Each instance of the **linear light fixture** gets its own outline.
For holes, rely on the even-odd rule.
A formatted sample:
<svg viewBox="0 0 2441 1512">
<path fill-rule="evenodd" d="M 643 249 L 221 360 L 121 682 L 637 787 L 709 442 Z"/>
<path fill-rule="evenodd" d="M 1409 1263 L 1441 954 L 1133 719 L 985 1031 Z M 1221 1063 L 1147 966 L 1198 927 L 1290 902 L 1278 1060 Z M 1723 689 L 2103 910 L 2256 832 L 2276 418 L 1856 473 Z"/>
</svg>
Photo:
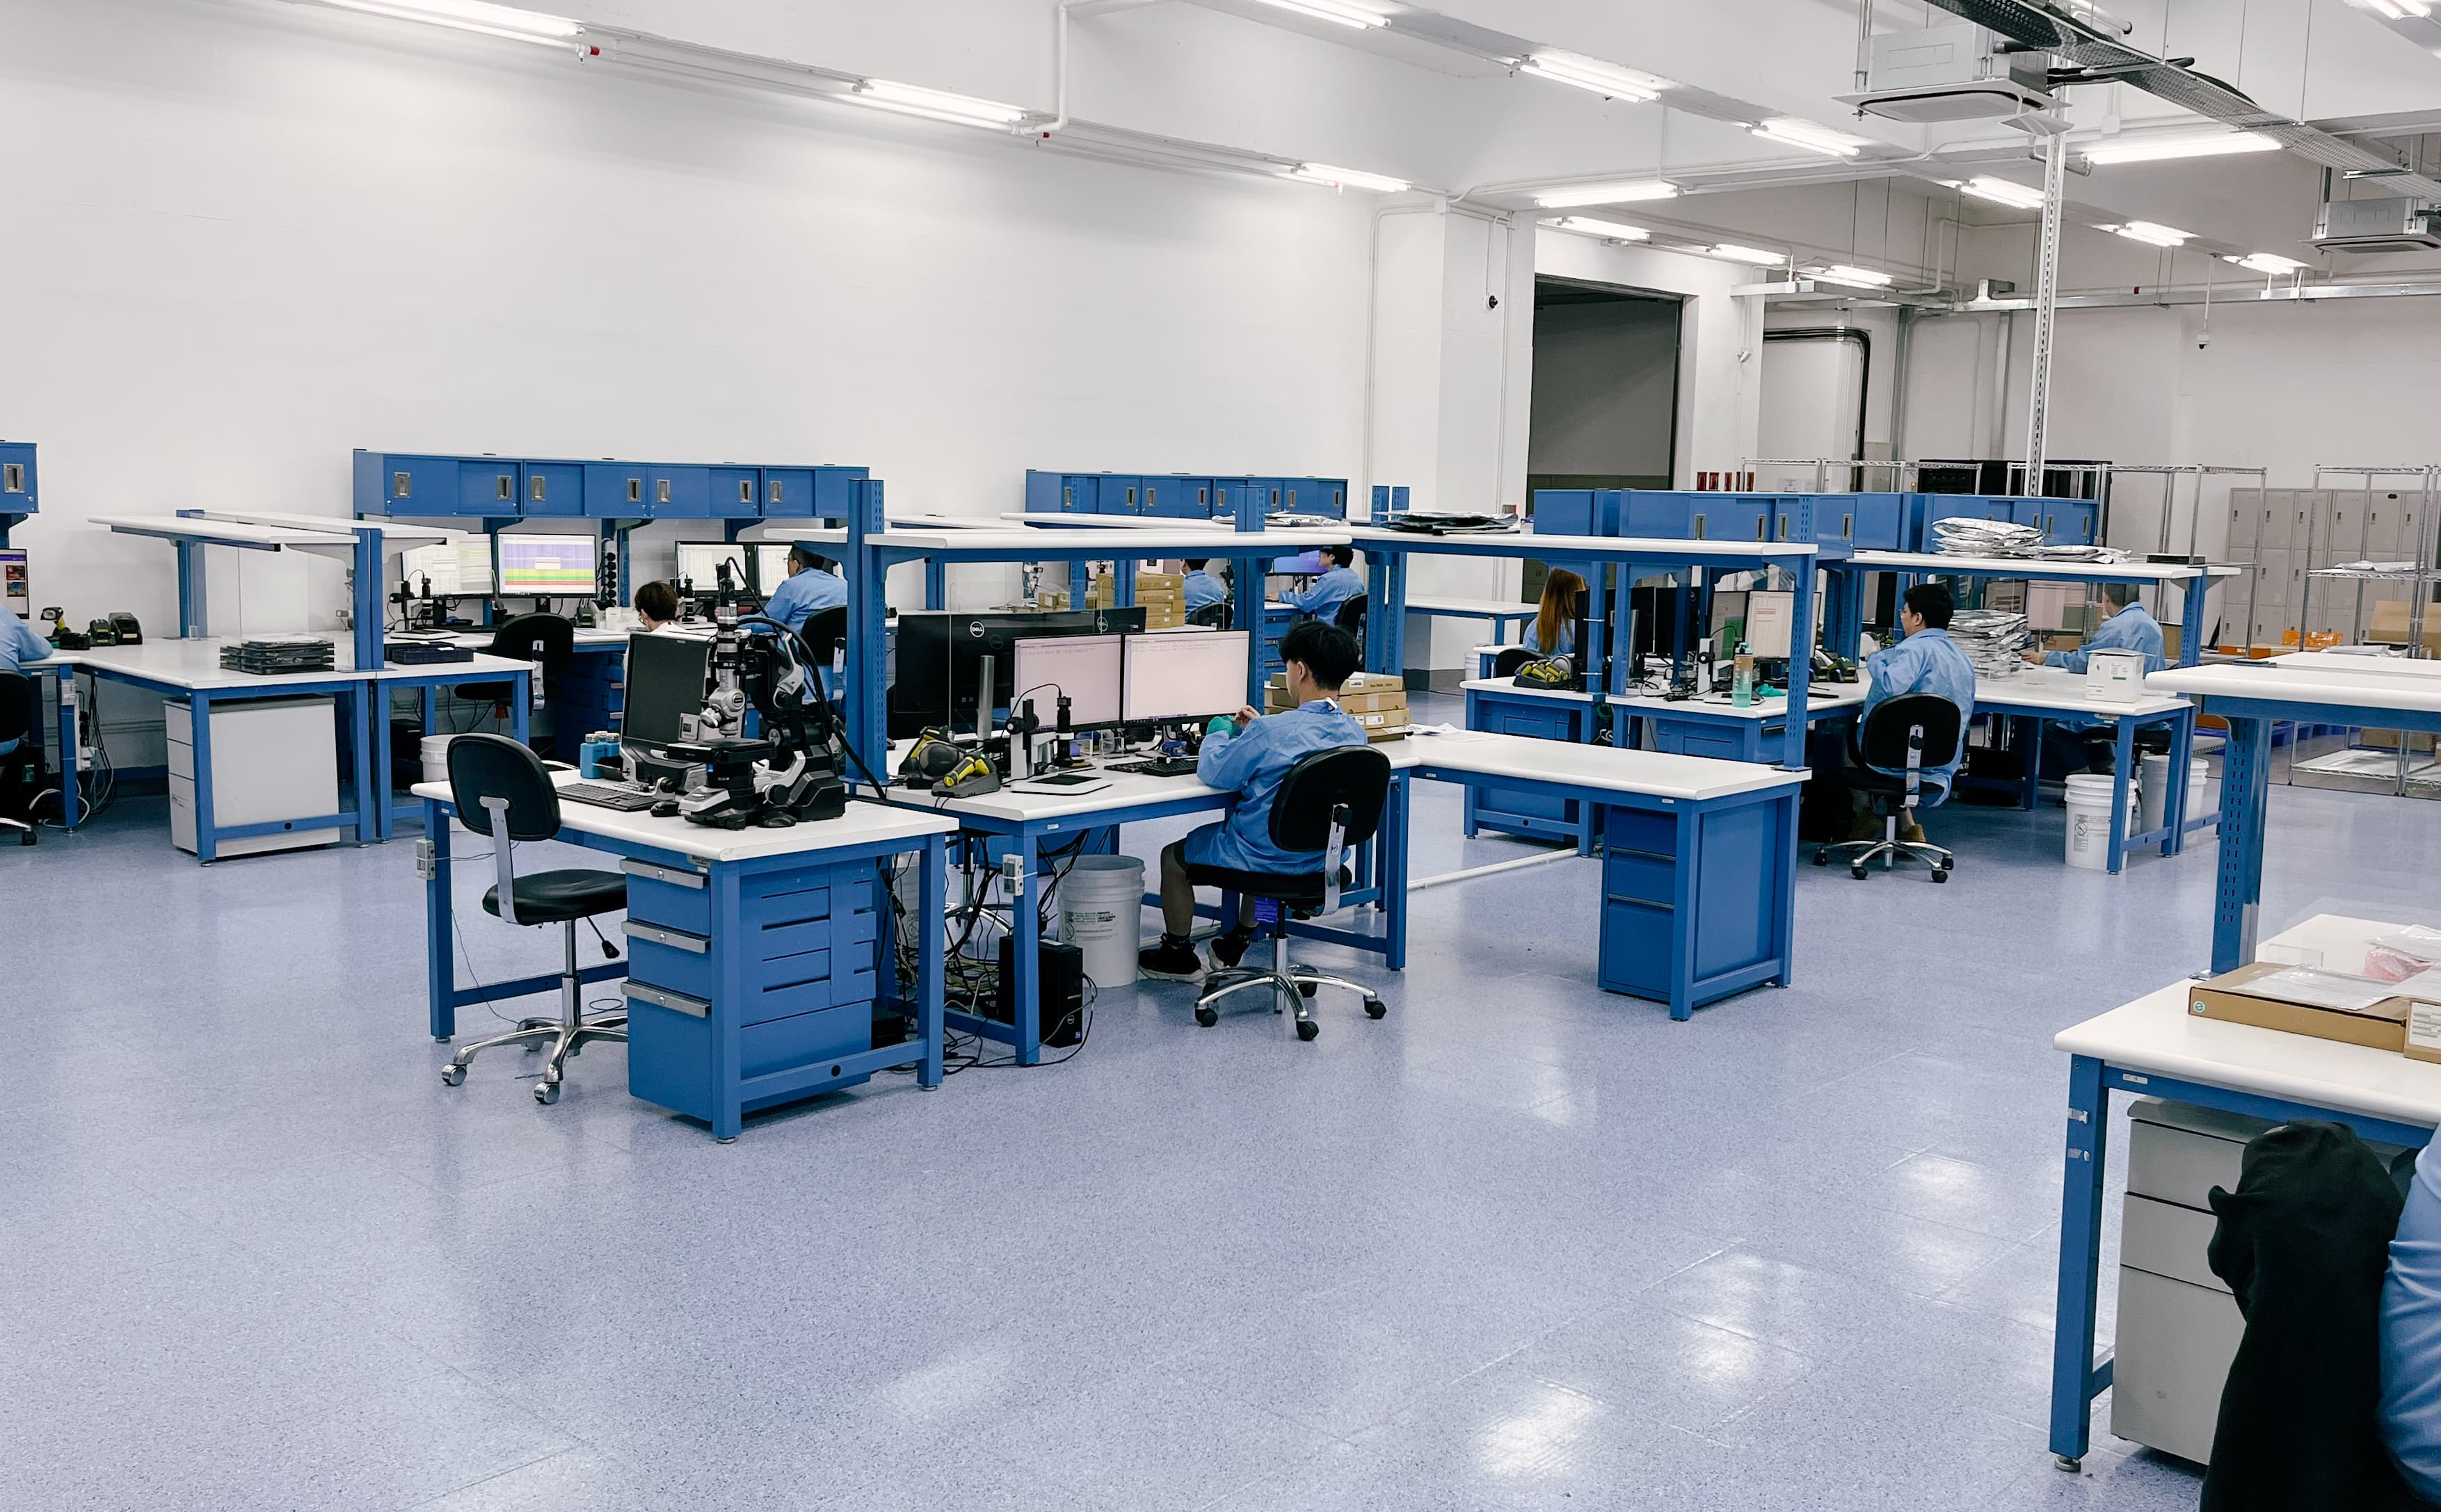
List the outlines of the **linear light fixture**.
<svg viewBox="0 0 2441 1512">
<path fill-rule="evenodd" d="M 1680 191 L 1676 185 L 1657 179 L 1622 180 L 1557 189 L 1535 194 L 1535 203 L 1543 208 L 1567 208 L 1588 206 L 1662 200 L 1675 197 Z"/>
<path fill-rule="evenodd" d="M 1653 234 L 1649 229 L 1622 223 L 1589 217 L 1566 216 L 1555 223 L 1561 229 L 1609 240 L 1631 242 L 1648 242 Z"/>
<path fill-rule="evenodd" d="M 1893 276 L 1880 271 L 1841 264 L 1808 271 L 1805 277 L 1844 286 L 1870 289 L 1887 289 L 1896 281 Z"/>
<path fill-rule="evenodd" d="M 1706 255 L 1720 259 L 1766 267 L 1780 266 L 1789 260 L 1780 253 L 1730 243 L 1719 243 L 1707 248 Z"/>
<path fill-rule="evenodd" d="M 2300 261 L 2264 252 L 2256 252 L 2242 256 L 2231 256 L 2223 259 L 2231 263 L 2271 276 L 2290 276 L 2308 266 Z"/>
<path fill-rule="evenodd" d="M 2162 247 L 2176 248 L 2191 239 L 2192 233 L 2148 222 L 2133 221 L 2120 225 L 2107 225 L 2097 227 L 2122 237 Z"/>
<path fill-rule="evenodd" d="M 574 41 L 583 28 L 577 21 L 479 0 L 322 0 L 337 8 L 398 19 L 417 21 L 486 35 L 548 45 L 557 45 Z"/>
<path fill-rule="evenodd" d="M 2399 20 L 2427 17 L 2432 14 L 2432 6 L 2424 0 L 2351 0 L 2360 9 L 2367 9 L 2387 20 Z"/>
<path fill-rule="evenodd" d="M 1302 163 L 1289 173 L 1290 177 L 1336 188 L 1354 188 L 1387 193 L 1402 192 L 1412 187 L 1407 181 L 1387 176 L 1315 163 Z"/>
<path fill-rule="evenodd" d="M 1754 135 L 1834 157 L 1856 156 L 1867 142 L 1801 118 L 1782 117 L 1769 118 L 1749 129 Z"/>
<path fill-rule="evenodd" d="M 1594 59 L 1564 51 L 1548 50 L 1535 52 L 1519 65 L 1519 72 L 1635 103 L 1655 100 L 1668 82 Z"/>
<path fill-rule="evenodd" d="M 1276 8 L 1352 28 L 1363 29 L 1385 27 L 1389 22 L 1387 17 L 1361 7 L 1337 0 L 1264 0 Z"/>
<path fill-rule="evenodd" d="M 859 100 L 884 108 L 957 123 L 1003 128 L 1013 127 L 1028 114 L 1023 107 L 878 79 L 867 79 L 853 86 L 852 95 Z"/>
<path fill-rule="evenodd" d="M 2096 143 L 2084 149 L 2084 154 L 2097 166 L 2279 151 L 2282 143 L 2262 134 L 2223 131 L 2122 139 Z"/>
<path fill-rule="evenodd" d="M 2043 191 L 2007 180 L 1987 176 L 1978 176 L 1957 186 L 1964 194 L 2012 207 L 2025 209 L 2040 209 L 2046 202 Z"/>
</svg>

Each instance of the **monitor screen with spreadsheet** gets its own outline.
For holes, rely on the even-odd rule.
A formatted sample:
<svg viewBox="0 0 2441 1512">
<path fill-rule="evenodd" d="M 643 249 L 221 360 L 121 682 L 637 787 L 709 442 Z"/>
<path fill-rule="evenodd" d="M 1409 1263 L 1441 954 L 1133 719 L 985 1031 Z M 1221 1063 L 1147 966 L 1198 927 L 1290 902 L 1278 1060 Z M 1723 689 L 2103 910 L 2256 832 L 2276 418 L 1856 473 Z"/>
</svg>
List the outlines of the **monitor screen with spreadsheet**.
<svg viewBox="0 0 2441 1512">
<path fill-rule="evenodd" d="M 1123 715 L 1129 724 L 1202 718 L 1236 711 L 1247 702 L 1250 635 L 1244 631 L 1165 631 L 1128 636 L 1125 657 Z"/>
<path fill-rule="evenodd" d="M 724 561 L 731 567 L 736 585 L 742 590 L 746 586 L 747 549 L 744 545 L 714 543 L 678 543 L 677 547 L 677 571 L 679 578 L 690 583 L 696 592 L 708 594 L 718 587 L 718 567 Z"/>
<path fill-rule="evenodd" d="M 403 551 L 402 574 L 412 589 L 420 593 L 428 581 L 431 592 L 438 597 L 480 596 L 493 592 L 493 567 L 490 541 L 480 536 Z"/>
<path fill-rule="evenodd" d="M 1013 642 L 1012 701 L 1019 705 L 1030 697 L 1045 729 L 1056 728 L 1058 699 L 1064 695 L 1070 700 L 1069 729 L 1085 729 L 1112 727 L 1120 724 L 1124 637 L 1117 635 L 1027 637 Z"/>
<path fill-rule="evenodd" d="M 598 541 L 587 535 L 502 532 L 497 538 L 498 557 L 498 591 L 503 595 L 560 598 L 591 597 L 596 591 Z"/>
<path fill-rule="evenodd" d="M 787 561 L 791 547 L 784 543 L 764 543 L 754 546 L 754 559 L 758 579 L 758 591 L 767 598 L 789 576 Z"/>
<path fill-rule="evenodd" d="M 1794 592 L 1755 590 L 1749 593 L 1744 640 L 1752 657 L 1766 659 L 1787 659 L 1792 654 L 1794 609 Z"/>
</svg>

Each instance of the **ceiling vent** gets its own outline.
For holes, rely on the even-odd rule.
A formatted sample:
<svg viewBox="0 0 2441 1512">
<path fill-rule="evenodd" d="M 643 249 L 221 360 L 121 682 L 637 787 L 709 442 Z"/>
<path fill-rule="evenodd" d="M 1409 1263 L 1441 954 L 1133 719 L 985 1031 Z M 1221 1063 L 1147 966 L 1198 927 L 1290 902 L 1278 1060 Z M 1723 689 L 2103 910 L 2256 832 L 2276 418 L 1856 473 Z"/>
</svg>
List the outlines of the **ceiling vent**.
<svg viewBox="0 0 2441 1512">
<path fill-rule="evenodd" d="M 1873 36 L 1867 91 L 1837 97 L 1842 104 L 1885 118 L 1912 124 L 1997 119 L 2050 110 L 2056 103 L 2048 90 L 2048 56 L 2039 52 L 2003 51 L 2004 41 L 1987 28 L 1968 22 L 1909 31 L 1885 33 Z"/>
<path fill-rule="evenodd" d="M 2410 197 L 2376 197 L 2326 202 L 2319 210 L 2313 241 L 2319 250 L 2361 253 L 2388 253 L 2441 249 L 2441 230 L 2435 227 L 2441 217 L 2441 207 L 2428 201 Z"/>
</svg>

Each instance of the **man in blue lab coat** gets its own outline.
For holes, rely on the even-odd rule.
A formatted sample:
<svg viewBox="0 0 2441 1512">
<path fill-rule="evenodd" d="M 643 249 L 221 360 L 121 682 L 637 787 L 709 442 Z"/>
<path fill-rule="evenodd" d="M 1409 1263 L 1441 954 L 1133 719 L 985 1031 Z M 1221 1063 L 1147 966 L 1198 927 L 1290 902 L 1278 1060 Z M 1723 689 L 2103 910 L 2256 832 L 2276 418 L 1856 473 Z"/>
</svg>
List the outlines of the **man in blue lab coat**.
<svg viewBox="0 0 2441 1512">
<path fill-rule="evenodd" d="M 1325 623 L 1334 622 L 1339 609 L 1347 600 L 1366 594 L 1366 584 L 1352 567 L 1354 553 L 1350 548 L 1334 546 L 1322 549 L 1323 557 L 1331 564 L 1307 589 L 1282 593 L 1282 602 Z"/>
<path fill-rule="evenodd" d="M 1228 585 L 1208 570 L 1208 559 L 1190 559 L 1184 562 L 1188 570 L 1184 580 L 1184 607 L 1186 614 L 1193 615 L 1197 610 L 1225 602 L 1229 594 Z"/>
<path fill-rule="evenodd" d="M 1199 758 L 1197 778 L 1208 786 L 1241 795 L 1225 819 L 1200 828 L 1163 850 L 1160 881 L 1165 931 L 1158 945 L 1140 952 L 1140 970 L 1147 976 L 1189 981 L 1201 979 L 1204 966 L 1193 947 L 1194 891 L 1184 869 L 1190 863 L 1235 870 L 1280 873 L 1319 871 L 1321 853 L 1288 854 L 1272 845 L 1268 827 L 1279 784 L 1297 761 L 1316 751 L 1366 744 L 1364 728 L 1334 702 L 1343 683 L 1361 664 L 1362 653 L 1352 634 L 1329 624 L 1308 620 L 1292 626 L 1279 644 L 1289 693 L 1297 707 L 1260 718 L 1251 705 L 1205 737 Z M 1214 942 L 1213 956 L 1218 967 L 1236 966 L 1251 938 L 1254 900 L 1242 897 L 1237 927 Z"/>
<path fill-rule="evenodd" d="M 2026 651 L 2024 658 L 2029 664 L 2052 666 L 2082 676 L 2087 672 L 2091 653 L 2104 649 L 2135 652 L 2143 657 L 2143 672 L 2147 675 L 2166 669 L 2165 638 L 2162 628 L 2136 596 L 2133 585 L 2115 582 L 2100 585 L 2106 618 L 2085 646 L 2070 652 Z M 2110 740 L 2097 739 L 2094 732 L 2113 733 L 2113 725 L 2094 716 L 2066 715 L 2046 724 L 2042 749 L 2044 775 L 2056 778 L 2076 771 L 2113 772 L 2116 755 Z M 2167 749 L 2167 732 L 2157 729 L 2138 731 L 2138 742 L 2146 748 Z"/>
<path fill-rule="evenodd" d="M 769 594 L 763 613 L 795 630 L 802 630 L 808 616 L 824 609 L 843 607 L 848 603 L 848 586 L 829 567 L 827 561 L 809 547 L 801 543 L 793 546 L 786 560 L 789 576 Z"/>
</svg>

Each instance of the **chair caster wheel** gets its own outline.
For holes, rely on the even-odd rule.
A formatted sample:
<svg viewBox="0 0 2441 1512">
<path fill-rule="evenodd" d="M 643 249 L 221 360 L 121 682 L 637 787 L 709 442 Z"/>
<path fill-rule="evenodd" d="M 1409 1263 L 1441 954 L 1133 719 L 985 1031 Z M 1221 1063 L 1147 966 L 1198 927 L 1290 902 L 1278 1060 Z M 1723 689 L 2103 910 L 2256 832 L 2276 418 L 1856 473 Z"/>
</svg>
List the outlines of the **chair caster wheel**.
<svg viewBox="0 0 2441 1512">
<path fill-rule="evenodd" d="M 1319 1033 L 1319 1023 L 1311 1019 L 1301 1019 L 1296 1021 L 1296 1033 L 1301 1041 L 1310 1042 L 1316 1038 Z"/>
<path fill-rule="evenodd" d="M 1855 866 L 1851 869 L 1852 877 L 1858 880 L 1866 880 L 1869 874 L 1867 869 L 1861 866 Z"/>
<path fill-rule="evenodd" d="M 1302 997 L 1311 999 L 1316 996 L 1318 988 L 1315 983 L 1299 981 L 1297 984 L 1297 990 Z"/>
<path fill-rule="evenodd" d="M 536 1084 L 533 1095 L 538 1103 L 547 1106 L 554 1105 L 559 1101 L 561 1089 L 559 1083 L 548 1081 Z"/>
<path fill-rule="evenodd" d="M 1378 999 L 1367 999 L 1365 1005 L 1365 1011 L 1369 1017 L 1378 1020 L 1383 1018 L 1386 1012 L 1386 1005 Z"/>
<path fill-rule="evenodd" d="M 1948 871 L 1942 869 L 1935 869 L 1931 874 L 1933 882 L 1937 884 L 1944 884 L 1948 879 Z"/>
<path fill-rule="evenodd" d="M 1819 849 L 1814 854 L 1813 864 L 1818 867 L 1827 866 L 1829 857 L 1827 849 Z"/>
<path fill-rule="evenodd" d="M 1194 1011 L 1195 1021 L 1202 1027 L 1208 1028 L 1216 1026 L 1219 1020 L 1218 1011 L 1210 1007 L 1199 1006 Z"/>
<path fill-rule="evenodd" d="M 453 1063 L 443 1067 L 440 1074 L 445 1086 L 456 1087 L 461 1085 L 464 1081 L 466 1067 Z"/>
</svg>

